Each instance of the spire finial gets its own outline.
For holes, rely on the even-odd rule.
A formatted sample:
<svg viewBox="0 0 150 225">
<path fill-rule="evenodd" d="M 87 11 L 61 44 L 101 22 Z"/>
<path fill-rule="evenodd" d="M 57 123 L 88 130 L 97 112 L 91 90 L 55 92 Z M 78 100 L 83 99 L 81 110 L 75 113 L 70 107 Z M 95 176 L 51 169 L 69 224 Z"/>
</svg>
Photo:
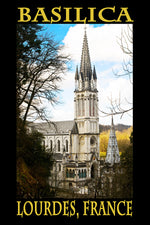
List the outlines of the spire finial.
<svg viewBox="0 0 150 225">
<path fill-rule="evenodd" d="M 113 119 L 113 114 L 112 112 L 112 118 L 111 125 L 113 128 L 114 124 Z"/>
<path fill-rule="evenodd" d="M 83 79 L 88 78 L 88 80 L 91 80 L 92 71 L 91 68 L 90 56 L 89 52 L 88 43 L 86 31 L 86 23 L 84 26 L 84 35 L 83 39 L 82 52 L 81 58 L 80 69 L 80 73 L 83 74 Z"/>
<path fill-rule="evenodd" d="M 85 23 L 84 25 L 84 32 L 86 33 L 87 28 Z"/>
</svg>

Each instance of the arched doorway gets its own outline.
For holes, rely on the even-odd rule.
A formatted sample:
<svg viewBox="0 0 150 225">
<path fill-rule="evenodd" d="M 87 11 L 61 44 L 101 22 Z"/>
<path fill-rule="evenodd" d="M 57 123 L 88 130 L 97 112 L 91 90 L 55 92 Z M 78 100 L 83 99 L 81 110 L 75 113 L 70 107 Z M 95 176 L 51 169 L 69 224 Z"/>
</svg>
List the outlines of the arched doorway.
<svg viewBox="0 0 150 225">
<path fill-rule="evenodd" d="M 96 162 L 92 164 L 91 169 L 91 178 L 96 178 L 98 174 L 97 167 L 97 166 Z"/>
</svg>

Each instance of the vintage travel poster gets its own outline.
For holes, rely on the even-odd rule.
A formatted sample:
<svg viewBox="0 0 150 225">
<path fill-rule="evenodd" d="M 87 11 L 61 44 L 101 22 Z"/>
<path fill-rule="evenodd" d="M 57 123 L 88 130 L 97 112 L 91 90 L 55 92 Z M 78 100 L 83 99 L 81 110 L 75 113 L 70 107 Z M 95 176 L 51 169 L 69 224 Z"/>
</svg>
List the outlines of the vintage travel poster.
<svg viewBox="0 0 150 225">
<path fill-rule="evenodd" d="M 136 211 L 134 183 L 135 166 L 134 162 L 133 125 L 133 93 L 134 55 L 135 25 L 136 21 L 135 10 L 128 1 L 107 1 L 44 1 L 17 1 L 16 6 L 16 138 L 16 224 L 27 224 L 39 222 L 43 224 L 57 224 L 60 220 L 62 224 L 85 224 L 93 222 L 100 223 L 134 224 L 136 219 Z"/>
</svg>

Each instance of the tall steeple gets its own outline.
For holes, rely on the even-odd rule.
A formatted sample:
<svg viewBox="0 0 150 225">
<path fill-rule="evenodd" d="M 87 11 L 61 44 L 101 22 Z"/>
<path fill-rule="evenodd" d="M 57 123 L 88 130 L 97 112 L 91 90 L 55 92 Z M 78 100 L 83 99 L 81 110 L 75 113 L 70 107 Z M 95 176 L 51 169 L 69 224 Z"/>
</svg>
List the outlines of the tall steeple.
<svg viewBox="0 0 150 225">
<path fill-rule="evenodd" d="M 93 67 L 93 73 L 92 70 L 90 56 L 89 52 L 88 41 L 86 29 L 86 26 L 85 28 L 83 40 L 82 51 L 81 58 L 79 74 L 77 69 L 76 68 L 75 78 L 75 82 L 76 86 L 75 88 L 76 92 L 78 89 L 79 91 L 90 90 L 95 91 L 96 89 L 96 81 L 97 79 L 95 67 Z"/>
<path fill-rule="evenodd" d="M 115 165 L 113 164 L 118 163 L 120 162 L 120 158 L 118 146 L 116 137 L 114 125 L 113 118 L 113 113 L 112 115 L 111 122 L 111 126 L 109 138 L 108 144 L 106 157 L 105 162 L 111 165 Z"/>
<path fill-rule="evenodd" d="M 72 151 L 76 153 L 78 158 L 78 161 L 83 162 L 88 162 L 93 159 L 93 162 L 88 164 L 88 168 L 90 168 L 92 163 L 98 163 L 99 163 L 99 127 L 98 104 L 98 99 L 97 80 L 96 71 L 94 66 L 92 71 L 89 51 L 87 33 L 85 28 L 84 32 L 82 48 L 80 67 L 76 67 L 75 76 L 75 80 L 74 103 L 74 119 L 77 126 L 77 131 L 74 135 L 72 143 L 74 143 Z M 100 166 L 97 166 L 95 170 L 99 170 Z M 89 170 L 89 179 L 91 176 L 91 171 Z"/>
<path fill-rule="evenodd" d="M 86 31 L 86 27 L 85 29 L 83 41 L 82 52 L 81 58 L 80 69 L 80 73 L 83 74 L 84 81 L 85 80 L 87 76 L 90 81 L 91 79 L 92 72 L 91 68 L 91 64 L 89 50 L 87 36 Z"/>
</svg>

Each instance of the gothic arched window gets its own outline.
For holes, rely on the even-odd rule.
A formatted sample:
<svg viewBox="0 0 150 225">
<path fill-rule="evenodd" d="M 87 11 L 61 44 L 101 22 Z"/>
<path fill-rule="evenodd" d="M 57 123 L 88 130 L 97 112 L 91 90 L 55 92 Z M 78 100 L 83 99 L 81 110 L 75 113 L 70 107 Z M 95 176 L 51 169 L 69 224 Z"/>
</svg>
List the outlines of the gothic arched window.
<svg viewBox="0 0 150 225">
<path fill-rule="evenodd" d="M 50 148 L 51 152 L 53 148 L 53 143 L 51 139 L 50 141 Z"/>
<path fill-rule="evenodd" d="M 66 140 L 66 152 L 68 152 L 68 140 Z"/>
<path fill-rule="evenodd" d="M 58 140 L 57 145 L 58 152 L 60 152 L 60 140 Z"/>
<path fill-rule="evenodd" d="M 85 178 L 86 176 L 86 169 L 84 169 L 83 177 Z"/>
<path fill-rule="evenodd" d="M 81 177 L 82 179 L 84 177 L 84 173 L 82 168 L 82 172 Z"/>
<path fill-rule="evenodd" d="M 89 97 L 89 116 L 91 116 L 91 94 Z"/>
<path fill-rule="evenodd" d="M 82 115 L 80 116 L 84 116 L 85 114 L 85 108 L 84 99 L 84 95 L 80 96 L 82 97 Z"/>
<path fill-rule="evenodd" d="M 69 177 L 69 173 L 67 168 L 66 173 L 66 177 L 68 178 Z"/>
<path fill-rule="evenodd" d="M 61 171 L 61 164 L 59 164 L 59 171 Z"/>
<path fill-rule="evenodd" d="M 73 169 L 73 179 L 75 176 L 75 171 Z"/>
<path fill-rule="evenodd" d="M 93 116 L 95 116 L 95 101 L 96 99 L 94 94 L 93 99 Z"/>
<path fill-rule="evenodd" d="M 79 178 L 81 178 L 81 173 L 79 169 L 79 174 L 78 172 Z"/>
</svg>

